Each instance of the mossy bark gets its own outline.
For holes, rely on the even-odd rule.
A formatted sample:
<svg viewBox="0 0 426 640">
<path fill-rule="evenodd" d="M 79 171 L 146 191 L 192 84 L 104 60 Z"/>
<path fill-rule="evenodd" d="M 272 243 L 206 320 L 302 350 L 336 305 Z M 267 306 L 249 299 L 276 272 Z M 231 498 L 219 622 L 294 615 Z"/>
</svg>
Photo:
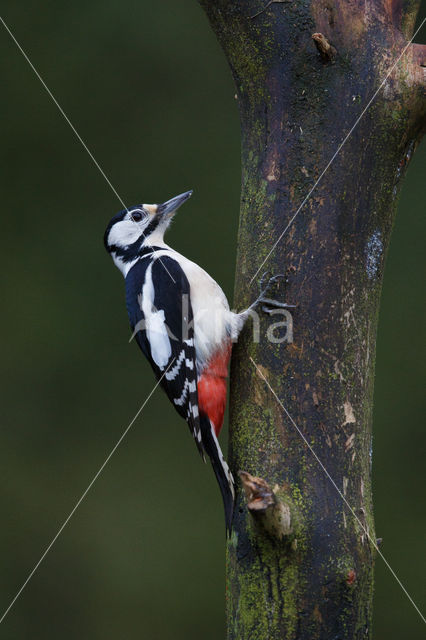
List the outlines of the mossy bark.
<svg viewBox="0 0 426 640">
<path fill-rule="evenodd" d="M 234 526 L 227 553 L 227 595 L 228 639 L 233 640 L 315 640 L 370 638 L 375 547 L 371 486 L 371 430 L 376 330 L 383 271 L 401 179 L 425 126 L 423 47 L 411 44 L 263 267 L 274 273 L 287 272 L 286 301 L 298 305 L 293 314 L 294 343 L 274 345 L 264 337 L 270 319 L 263 317 L 260 343 L 253 343 L 249 326 L 245 329 L 232 357 L 230 460 L 234 471 L 241 469 L 265 480 L 298 514 L 292 535 L 276 539 L 258 525 L 247 509 L 242 488 L 238 487 Z M 264 0 L 200 0 L 231 66 L 235 81 L 242 125 L 242 187 L 235 306 L 244 309 L 257 294 L 255 273 L 408 42 L 413 31 L 416 3 L 386 0 L 348 3 L 341 0 L 300 0 L 268 3 Z M 355 519 L 252 364 L 251 356 L 315 451 L 361 521 Z"/>
</svg>

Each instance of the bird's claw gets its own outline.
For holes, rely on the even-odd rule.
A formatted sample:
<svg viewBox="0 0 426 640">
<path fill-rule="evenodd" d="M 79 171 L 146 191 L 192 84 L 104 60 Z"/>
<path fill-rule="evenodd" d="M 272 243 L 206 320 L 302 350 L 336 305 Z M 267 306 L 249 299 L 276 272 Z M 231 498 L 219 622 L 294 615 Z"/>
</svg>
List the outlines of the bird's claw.
<svg viewBox="0 0 426 640">
<path fill-rule="evenodd" d="M 261 291 L 264 289 L 266 282 L 270 273 L 272 273 L 269 271 L 265 271 L 267 272 L 264 272 L 259 281 L 259 287 Z"/>
<path fill-rule="evenodd" d="M 280 281 L 280 280 L 284 280 L 287 281 L 287 276 L 284 274 L 277 274 L 273 276 L 270 279 L 268 284 L 272 285 L 273 284 Z"/>
<path fill-rule="evenodd" d="M 259 303 L 263 303 L 262 309 L 265 313 L 272 314 L 275 309 L 279 308 L 283 309 L 288 308 L 295 308 L 296 305 L 287 304 L 268 297 L 269 290 L 275 285 L 282 280 L 287 281 L 287 275 L 280 273 L 272 276 L 270 271 L 266 271 L 259 280 L 260 294 L 253 306 L 254 307 Z"/>
<path fill-rule="evenodd" d="M 270 276 L 270 271 L 266 271 L 262 276 L 259 282 L 260 292 L 261 290 L 260 296 L 261 298 L 266 295 L 270 288 L 274 285 L 281 280 L 287 281 L 287 276 L 284 274 L 277 274 L 273 276 Z"/>
</svg>

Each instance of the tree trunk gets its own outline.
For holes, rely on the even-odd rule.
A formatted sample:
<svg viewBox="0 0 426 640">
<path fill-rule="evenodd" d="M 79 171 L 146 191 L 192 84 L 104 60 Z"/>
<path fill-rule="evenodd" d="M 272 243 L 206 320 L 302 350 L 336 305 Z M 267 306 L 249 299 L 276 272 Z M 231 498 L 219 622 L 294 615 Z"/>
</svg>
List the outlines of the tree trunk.
<svg viewBox="0 0 426 640">
<path fill-rule="evenodd" d="M 245 308 L 257 294 L 257 281 L 263 271 L 288 274 L 288 284 L 278 292 L 295 305 L 292 344 L 275 344 L 264 337 L 271 319 L 262 315 L 260 344 L 253 341 L 249 326 L 244 331 L 233 356 L 231 394 L 230 463 L 235 472 L 240 469 L 249 502 L 248 508 L 241 484 L 238 488 L 233 534 L 228 544 L 227 567 L 228 638 L 233 640 L 318 639 L 330 640 L 370 638 L 375 547 L 371 489 L 371 430 L 376 330 L 383 271 L 402 175 L 425 127 L 424 75 L 425 47 L 411 44 L 269 257 L 269 253 L 411 38 L 416 13 L 415 0 L 348 2 L 340 0 L 200 0 L 231 66 L 235 81 L 242 125 L 242 189 L 236 284 L 236 308 Z M 352 513 L 279 403 L 278 397 L 352 508 Z"/>
</svg>

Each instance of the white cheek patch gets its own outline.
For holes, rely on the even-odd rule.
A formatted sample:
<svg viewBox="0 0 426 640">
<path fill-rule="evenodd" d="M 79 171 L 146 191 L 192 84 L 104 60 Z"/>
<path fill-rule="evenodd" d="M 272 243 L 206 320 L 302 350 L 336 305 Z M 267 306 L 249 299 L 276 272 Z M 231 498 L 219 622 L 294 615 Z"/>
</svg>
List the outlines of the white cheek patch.
<svg viewBox="0 0 426 640">
<path fill-rule="evenodd" d="M 121 247 L 125 247 L 136 242 L 143 232 L 145 224 L 141 225 L 131 220 L 123 220 L 113 225 L 108 236 L 108 245 L 115 245 Z"/>
</svg>

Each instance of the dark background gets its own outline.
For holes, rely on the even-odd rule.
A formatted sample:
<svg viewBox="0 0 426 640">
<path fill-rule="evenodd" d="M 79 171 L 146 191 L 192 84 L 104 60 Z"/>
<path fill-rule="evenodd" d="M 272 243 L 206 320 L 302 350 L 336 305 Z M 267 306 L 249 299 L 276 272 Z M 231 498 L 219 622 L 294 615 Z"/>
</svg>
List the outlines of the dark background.
<svg viewBox="0 0 426 640">
<path fill-rule="evenodd" d="M 2 254 L 0 496 L 2 523 L 0 530 L 0 610 L 4 611 L 152 388 L 153 375 L 134 344 L 130 344 L 122 277 L 102 248 L 102 235 L 109 218 L 122 207 L 87 155 L 10 38 L 0 24 Z M 1 6 L 4 18 L 102 166 L 126 204 L 161 201 L 194 187 L 194 198 L 180 211 L 169 237 L 173 246 L 204 266 L 232 296 L 239 200 L 239 122 L 231 76 L 221 51 L 197 2 L 66 1 L 7 1 Z M 157 391 L 0 627 L 0 638 L 73 639 L 216 639 L 224 637 L 224 530 L 221 501 L 211 470 L 202 464 L 187 429 L 162 394 Z M 426 147 L 418 149 L 405 180 L 386 270 L 378 337 L 374 438 L 374 492 L 377 535 L 384 538 L 383 552 L 420 608 L 426 601 L 425 524 L 425 438 L 422 394 L 425 364 L 424 295 L 424 194 Z M 381 560 L 377 559 L 374 638 L 423 638 L 423 623 Z"/>
</svg>

